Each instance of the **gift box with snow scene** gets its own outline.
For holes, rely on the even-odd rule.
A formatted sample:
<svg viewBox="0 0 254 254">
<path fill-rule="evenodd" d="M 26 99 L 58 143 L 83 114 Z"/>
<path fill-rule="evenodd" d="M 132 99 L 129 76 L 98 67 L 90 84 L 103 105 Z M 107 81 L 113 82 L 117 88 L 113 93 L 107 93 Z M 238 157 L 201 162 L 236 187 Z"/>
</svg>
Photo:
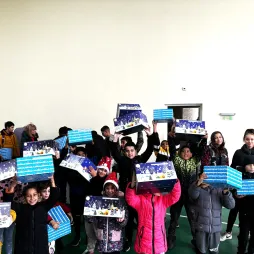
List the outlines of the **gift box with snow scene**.
<svg viewBox="0 0 254 254">
<path fill-rule="evenodd" d="M 67 136 L 64 136 L 60 138 L 54 140 L 56 144 L 59 151 L 60 151 L 65 147 L 67 140 Z"/>
<path fill-rule="evenodd" d="M 3 160 L 11 160 L 12 158 L 12 149 L 10 148 L 1 148 L 0 151 L 0 156 L 2 156 Z"/>
<path fill-rule="evenodd" d="M 68 131 L 68 133 L 69 145 L 74 146 L 74 145 L 78 145 L 90 143 L 92 142 L 92 134 L 91 129 L 79 129 L 75 130 L 72 130 Z"/>
<path fill-rule="evenodd" d="M 79 156 L 72 154 L 70 154 L 65 157 L 65 158 L 60 164 L 60 166 L 75 170 L 79 172 L 86 180 L 90 181 L 92 177 L 90 173 L 90 168 L 89 170 L 90 165 L 94 170 L 97 170 L 97 168 L 92 161 L 91 162 L 88 158 Z"/>
<path fill-rule="evenodd" d="M 254 195 L 254 179 L 243 179 L 242 182 L 242 188 L 237 190 L 237 195 Z"/>
<path fill-rule="evenodd" d="M 50 177 L 53 175 L 54 171 L 53 159 L 52 155 L 47 155 L 43 156 L 35 156 L 19 158 L 16 159 L 17 169 L 17 178 L 19 182 L 26 183 L 31 182 L 44 181 L 49 180 L 49 176 Z"/>
<path fill-rule="evenodd" d="M 16 160 L 11 160 L 4 162 L 0 163 L 0 181 L 10 178 L 15 176 L 16 168 Z"/>
<path fill-rule="evenodd" d="M 142 112 L 141 108 L 139 104 L 130 104 L 118 103 L 117 107 L 117 111 L 116 118 L 129 114 L 135 112 Z"/>
<path fill-rule="evenodd" d="M 87 216 L 112 217 L 115 218 L 123 218 L 125 215 L 125 202 L 123 198 L 114 198 L 94 196 L 87 196 L 86 198 L 84 210 L 84 215 Z"/>
<path fill-rule="evenodd" d="M 205 122 L 206 121 L 193 121 L 181 119 L 176 119 L 175 133 L 184 134 L 202 135 L 206 135 Z"/>
<path fill-rule="evenodd" d="M 207 176 L 207 177 L 203 182 L 209 184 L 214 187 L 219 188 L 228 188 L 241 189 L 242 187 L 242 173 L 237 170 L 232 168 L 228 166 L 205 166 L 204 168 L 204 172 Z"/>
<path fill-rule="evenodd" d="M 12 218 L 10 214 L 11 206 L 11 202 L 3 202 L 1 203 L 0 204 L 0 228 L 7 228 L 11 225 L 13 221 L 12 222 Z"/>
<path fill-rule="evenodd" d="M 44 140 L 44 141 L 26 142 L 24 143 L 23 152 L 23 157 L 37 156 L 48 155 L 55 155 L 57 149 L 57 145 L 54 140 Z"/>
<path fill-rule="evenodd" d="M 153 112 L 153 117 L 154 121 L 159 122 L 157 123 L 162 123 L 173 122 L 173 109 L 154 109 Z"/>
<path fill-rule="evenodd" d="M 70 221 L 68 217 L 60 206 L 55 206 L 57 207 L 52 208 L 48 213 L 53 220 L 57 222 L 59 222 L 59 227 L 56 231 L 51 225 L 47 225 L 48 233 L 48 242 L 51 242 L 56 240 L 62 237 L 71 233 L 71 226 Z"/>
<path fill-rule="evenodd" d="M 147 120 L 147 118 L 143 113 L 139 112 L 135 112 L 128 114 L 114 119 L 115 132 L 117 133 L 121 133 L 125 135 L 127 135 L 135 133 L 143 130 L 144 129 L 149 127 Z"/>
<path fill-rule="evenodd" d="M 135 164 L 136 172 L 136 183 L 137 181 L 136 188 L 137 194 L 158 193 L 166 192 L 170 192 L 173 188 L 177 180 L 177 176 L 174 167 L 173 163 L 170 161 L 166 162 L 160 162 L 157 163 L 155 162 Z"/>
</svg>

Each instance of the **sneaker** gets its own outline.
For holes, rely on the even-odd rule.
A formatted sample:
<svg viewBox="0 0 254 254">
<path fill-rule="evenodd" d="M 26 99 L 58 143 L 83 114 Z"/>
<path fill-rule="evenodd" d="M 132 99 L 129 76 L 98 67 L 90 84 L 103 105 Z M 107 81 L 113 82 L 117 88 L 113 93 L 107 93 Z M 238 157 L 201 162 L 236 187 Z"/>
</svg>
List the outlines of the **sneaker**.
<svg viewBox="0 0 254 254">
<path fill-rule="evenodd" d="M 176 228 L 180 228 L 180 226 L 177 222 Z"/>
<path fill-rule="evenodd" d="M 79 238 L 77 237 L 75 237 L 71 244 L 71 246 L 75 247 L 79 246 L 81 240 L 80 236 Z"/>
<path fill-rule="evenodd" d="M 225 232 L 222 236 L 221 234 L 220 241 L 224 242 L 223 241 L 232 239 L 232 233 L 230 232 L 231 233 Z"/>
<path fill-rule="evenodd" d="M 123 248 L 123 252 L 127 252 L 130 251 L 130 245 L 128 241 L 125 241 Z"/>
</svg>

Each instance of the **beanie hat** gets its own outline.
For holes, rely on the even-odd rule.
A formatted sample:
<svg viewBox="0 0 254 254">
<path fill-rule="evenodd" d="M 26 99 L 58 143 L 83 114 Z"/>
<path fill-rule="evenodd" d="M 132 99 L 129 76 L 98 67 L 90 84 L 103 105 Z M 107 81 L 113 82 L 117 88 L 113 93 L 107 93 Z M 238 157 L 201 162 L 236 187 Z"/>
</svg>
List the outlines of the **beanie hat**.
<svg viewBox="0 0 254 254">
<path fill-rule="evenodd" d="M 244 162 L 244 167 L 247 165 L 254 164 L 254 156 L 253 155 L 249 155 L 245 157 Z"/>
<path fill-rule="evenodd" d="M 118 191 L 119 187 L 117 177 L 116 172 L 113 172 L 109 174 L 106 179 L 104 183 L 103 188 L 104 188 L 107 183 L 110 183 L 114 185 L 117 189 Z"/>
<path fill-rule="evenodd" d="M 97 169 L 101 168 L 107 170 L 107 174 L 109 174 L 111 166 L 111 158 L 107 157 L 103 157 L 99 162 L 97 168 Z"/>
</svg>

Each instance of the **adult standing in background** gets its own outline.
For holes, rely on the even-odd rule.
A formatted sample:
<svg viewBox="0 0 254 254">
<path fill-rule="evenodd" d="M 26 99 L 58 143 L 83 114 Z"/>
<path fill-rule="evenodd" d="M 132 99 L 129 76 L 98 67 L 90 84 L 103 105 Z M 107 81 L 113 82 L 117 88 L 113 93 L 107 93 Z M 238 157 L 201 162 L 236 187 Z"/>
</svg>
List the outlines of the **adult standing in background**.
<svg viewBox="0 0 254 254">
<path fill-rule="evenodd" d="M 254 156 L 254 129 L 247 129 L 244 134 L 243 140 L 244 144 L 241 149 L 236 150 L 233 157 L 231 167 L 237 169 L 241 171 L 244 171 L 244 163 L 245 159 L 249 156 Z M 221 241 L 232 239 L 232 232 L 233 226 L 236 220 L 239 210 L 239 200 L 237 196 L 233 195 L 235 198 L 235 208 L 231 209 L 229 214 L 226 232 L 221 236 Z"/>
</svg>

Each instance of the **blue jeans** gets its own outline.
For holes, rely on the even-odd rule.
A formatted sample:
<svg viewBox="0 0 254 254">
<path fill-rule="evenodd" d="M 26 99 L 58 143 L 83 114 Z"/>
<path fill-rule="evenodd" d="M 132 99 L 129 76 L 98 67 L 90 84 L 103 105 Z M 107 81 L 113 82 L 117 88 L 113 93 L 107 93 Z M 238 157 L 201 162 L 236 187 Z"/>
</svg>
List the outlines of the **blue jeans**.
<svg viewBox="0 0 254 254">
<path fill-rule="evenodd" d="M 15 223 L 12 223 L 10 227 L 6 228 L 0 228 L 0 240 L 3 244 L 4 249 L 6 254 L 12 254 L 13 252 L 13 232 L 15 227 Z"/>
</svg>

